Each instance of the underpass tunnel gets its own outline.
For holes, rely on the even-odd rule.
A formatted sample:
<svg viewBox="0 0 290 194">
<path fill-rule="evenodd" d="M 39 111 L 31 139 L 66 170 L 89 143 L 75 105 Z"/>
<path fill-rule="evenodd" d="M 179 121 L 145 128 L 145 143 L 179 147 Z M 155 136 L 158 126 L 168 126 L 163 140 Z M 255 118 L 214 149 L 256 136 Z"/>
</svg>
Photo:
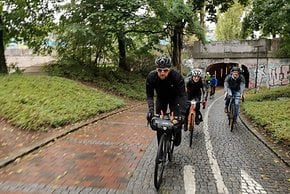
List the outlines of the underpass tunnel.
<svg viewBox="0 0 290 194">
<path fill-rule="evenodd" d="M 206 69 L 206 71 L 210 73 L 210 75 L 215 75 L 218 81 L 218 86 L 223 86 L 224 80 L 226 76 L 230 73 L 231 68 L 235 66 L 240 66 L 236 63 L 216 63 L 218 64 L 213 64 L 208 66 Z M 246 83 L 246 87 L 248 87 L 249 83 L 249 73 L 248 69 L 245 65 L 241 65 L 242 73 L 245 78 Z"/>
</svg>

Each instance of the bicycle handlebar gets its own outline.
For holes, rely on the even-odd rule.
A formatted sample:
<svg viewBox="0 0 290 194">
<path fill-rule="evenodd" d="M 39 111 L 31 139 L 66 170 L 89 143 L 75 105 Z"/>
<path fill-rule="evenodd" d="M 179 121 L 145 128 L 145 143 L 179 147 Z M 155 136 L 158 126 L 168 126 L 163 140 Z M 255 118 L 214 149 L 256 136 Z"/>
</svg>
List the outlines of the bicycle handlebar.
<svg viewBox="0 0 290 194">
<path fill-rule="evenodd" d="M 166 114 L 161 117 L 163 115 L 155 114 L 152 118 L 150 122 L 150 127 L 154 130 L 158 130 L 160 129 L 165 131 L 167 130 L 171 130 L 177 127 L 178 127 L 182 120 L 182 117 L 180 116 L 174 116 L 172 119 L 169 114 Z M 174 123 L 173 120 L 176 120 L 177 122 L 178 123 Z"/>
</svg>

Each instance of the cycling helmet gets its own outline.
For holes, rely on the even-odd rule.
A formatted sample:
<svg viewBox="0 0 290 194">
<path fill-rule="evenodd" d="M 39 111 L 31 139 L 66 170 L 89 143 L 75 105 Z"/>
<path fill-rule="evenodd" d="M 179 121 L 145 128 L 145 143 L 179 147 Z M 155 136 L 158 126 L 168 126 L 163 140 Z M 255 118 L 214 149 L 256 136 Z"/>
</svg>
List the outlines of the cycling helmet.
<svg viewBox="0 0 290 194">
<path fill-rule="evenodd" d="M 155 61 L 155 63 L 158 69 L 159 68 L 170 68 L 172 64 L 171 61 L 172 60 L 168 57 L 164 56 L 159 56 L 161 57 L 157 57 Z"/>
<path fill-rule="evenodd" d="M 195 70 L 192 71 L 192 76 L 197 77 L 195 76 L 199 76 L 200 78 L 201 74 L 201 71 Z"/>
<path fill-rule="evenodd" d="M 231 70 L 231 72 L 236 71 L 238 71 L 240 73 L 241 72 L 240 68 L 235 66 L 235 68 L 234 66 Z"/>
</svg>

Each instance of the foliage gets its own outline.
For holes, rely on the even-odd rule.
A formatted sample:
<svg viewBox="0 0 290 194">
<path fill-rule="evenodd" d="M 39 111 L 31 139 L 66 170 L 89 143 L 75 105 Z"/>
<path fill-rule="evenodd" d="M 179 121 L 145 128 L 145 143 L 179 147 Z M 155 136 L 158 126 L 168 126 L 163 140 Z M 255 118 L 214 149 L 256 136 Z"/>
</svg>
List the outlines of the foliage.
<svg viewBox="0 0 290 194">
<path fill-rule="evenodd" d="M 1 14 L 2 19 L 3 17 L 4 33 L 4 40 L 6 44 L 12 38 L 23 41 L 30 47 L 34 48 L 35 51 L 39 51 L 45 48 L 48 49 L 48 44 L 47 40 L 49 32 L 52 32 L 55 27 L 54 19 L 56 10 L 55 5 L 61 0 L 36 0 L 22 1 L 6 0 L 0 2 Z"/>
<path fill-rule="evenodd" d="M 218 21 L 216 25 L 215 31 L 215 35 L 217 40 L 225 41 L 226 40 L 237 40 L 241 39 L 241 27 L 242 29 L 241 19 L 243 12 L 243 6 L 237 3 L 235 3 L 227 12 L 218 14 Z"/>
<path fill-rule="evenodd" d="M 138 11 L 144 7 L 144 1 L 126 0 L 121 1 L 115 0 L 98 1 L 92 0 L 87 0 L 76 3 L 68 3 L 63 8 L 63 14 L 60 20 L 60 26 L 57 40 L 60 44 L 57 48 L 60 55 L 60 59 L 64 61 L 76 62 L 84 64 L 102 65 L 102 63 L 110 63 L 118 67 L 118 63 L 121 61 L 120 54 L 127 51 L 122 49 L 127 49 L 128 51 L 132 51 L 137 47 L 141 45 L 142 49 L 147 49 L 146 52 L 152 48 L 151 38 L 146 38 L 146 34 L 154 32 L 154 29 L 159 29 L 159 22 L 154 23 L 146 17 L 146 13 L 142 14 L 138 14 Z"/>
<path fill-rule="evenodd" d="M 202 14 L 201 12 L 205 9 L 208 15 L 206 19 L 207 21 L 216 22 L 217 22 L 217 14 L 218 10 L 222 13 L 226 12 L 234 3 L 235 2 L 237 2 L 242 5 L 245 6 L 248 4 L 249 0 L 237 0 L 239 1 L 231 0 L 194 0 L 193 2 L 192 0 L 193 10 L 193 11 L 197 11 Z"/>
<path fill-rule="evenodd" d="M 255 94 L 253 93 L 247 93 L 245 102 L 241 104 L 241 106 L 245 114 L 257 124 L 262 127 L 268 132 L 272 134 L 274 138 L 281 140 L 290 140 L 290 122 L 289 118 L 290 112 L 290 85 L 282 86 L 270 89 L 264 88 L 258 91 L 260 92 Z"/>
<path fill-rule="evenodd" d="M 287 86 L 282 86 L 276 87 L 269 89 L 264 88 L 261 90 L 256 94 L 252 92 L 248 92 L 247 95 L 247 100 L 250 101 L 259 101 L 261 102 L 266 100 L 269 101 L 267 100 L 273 101 L 271 100 L 276 100 L 279 98 L 290 98 L 290 85 L 285 85 Z"/>
<path fill-rule="evenodd" d="M 0 117 L 7 119 L 10 122 L 23 129 L 46 130 L 50 127 L 56 127 L 61 126 L 78 121 L 85 118 L 118 108 L 125 105 L 123 100 L 116 98 L 98 90 L 92 89 L 71 80 L 57 77 L 40 76 L 5 75 L 7 76 L 0 76 L 0 82 L 4 84 L 0 84 Z"/>
<path fill-rule="evenodd" d="M 271 35 L 275 38 L 278 34 L 282 39 L 284 43 L 280 48 L 280 55 L 289 56 L 290 54 L 290 25 L 289 21 L 290 15 L 290 7 L 289 0 L 278 0 L 280 1 L 272 0 L 252 0 L 252 8 L 250 12 L 248 12 L 243 22 L 243 36 L 246 37 L 255 30 L 258 31 L 258 30 L 262 32 L 262 37 L 265 37 Z"/>
<path fill-rule="evenodd" d="M 66 77 L 67 78 L 81 81 L 92 82 L 96 84 L 100 88 L 107 92 L 110 92 L 117 95 L 129 98 L 140 100 L 145 100 L 145 78 L 144 76 L 148 74 L 149 70 L 145 68 L 142 73 L 138 73 L 134 71 L 130 72 L 127 72 L 119 68 L 112 66 L 104 66 L 97 69 L 93 69 L 88 66 L 84 66 L 77 64 L 73 64 L 69 65 L 65 64 L 52 64 L 54 65 L 49 65 L 45 67 L 45 71 L 49 73 L 49 75 Z"/>
</svg>

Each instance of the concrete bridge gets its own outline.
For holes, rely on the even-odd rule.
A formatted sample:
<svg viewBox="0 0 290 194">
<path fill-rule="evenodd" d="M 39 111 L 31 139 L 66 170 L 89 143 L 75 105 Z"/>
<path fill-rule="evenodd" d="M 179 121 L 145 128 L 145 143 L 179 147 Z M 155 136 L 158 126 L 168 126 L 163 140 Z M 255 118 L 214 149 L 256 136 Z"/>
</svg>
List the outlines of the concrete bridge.
<svg viewBox="0 0 290 194">
<path fill-rule="evenodd" d="M 185 60 L 184 65 L 193 68 L 199 68 L 216 75 L 220 85 L 222 85 L 225 77 L 229 72 L 232 66 L 238 66 L 243 70 L 243 74 L 246 79 L 246 86 L 250 88 L 254 88 L 257 81 L 257 87 L 262 86 L 266 86 L 268 87 L 278 85 L 284 85 L 289 83 L 290 75 L 290 57 L 276 57 L 275 52 L 279 46 L 279 39 L 261 39 L 259 40 L 242 40 L 234 41 L 212 42 L 204 45 L 199 42 L 195 42 L 193 47 L 190 48 L 190 52 L 191 58 Z"/>
</svg>

